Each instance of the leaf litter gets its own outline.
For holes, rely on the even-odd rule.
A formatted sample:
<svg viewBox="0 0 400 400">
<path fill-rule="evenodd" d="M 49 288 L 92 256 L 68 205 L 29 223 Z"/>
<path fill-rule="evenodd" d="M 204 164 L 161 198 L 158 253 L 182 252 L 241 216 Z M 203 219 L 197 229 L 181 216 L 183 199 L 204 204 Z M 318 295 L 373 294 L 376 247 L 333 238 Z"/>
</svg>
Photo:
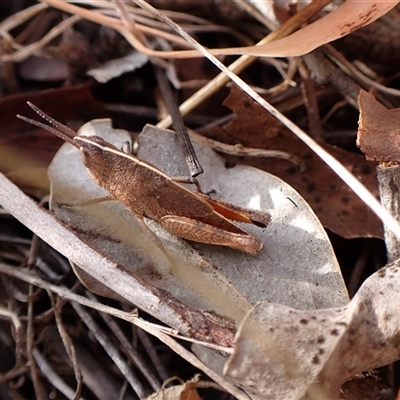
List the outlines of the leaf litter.
<svg viewBox="0 0 400 400">
<path fill-rule="evenodd" d="M 390 284 L 396 281 L 396 263 L 392 264 L 369 278 L 349 304 L 339 268 L 328 239 L 319 222 L 307 204 L 292 188 L 275 177 L 244 167 L 225 169 L 220 160 L 214 160 L 209 168 L 212 173 L 202 184 L 228 200 L 235 199 L 242 205 L 263 208 L 273 213 L 273 223 L 264 231 L 250 230 L 260 236 L 270 251 L 266 259 L 261 254 L 252 259 L 248 256 L 229 256 L 233 251 L 226 249 L 215 251 L 212 246 L 194 245 L 195 250 L 162 232 L 155 224 L 148 223 L 179 254 L 184 253 L 191 266 L 194 259 L 199 262 L 199 272 L 187 274 L 187 269 L 167 270 L 161 256 L 140 252 L 150 244 L 140 242 L 140 234 L 135 234 L 129 249 L 121 250 L 117 247 L 131 232 L 116 238 L 109 235 L 116 227 L 103 216 L 111 214 L 115 207 L 101 209 L 98 217 L 103 225 L 93 228 L 85 222 L 89 207 L 63 207 L 61 216 L 84 240 L 97 241 L 101 252 L 110 251 L 111 259 L 123 252 L 128 255 L 128 265 L 135 259 L 142 265 L 132 273 L 140 272 L 142 277 L 159 289 L 160 306 L 165 307 L 169 300 L 174 307 L 180 302 L 168 298 L 168 294 L 181 301 L 181 309 L 188 313 L 198 310 L 208 313 L 204 321 L 211 321 L 223 331 L 232 333 L 232 326 L 239 324 L 233 355 L 225 368 L 226 377 L 222 378 L 226 355 L 222 356 L 196 345 L 193 350 L 214 372 L 213 378 L 222 383 L 228 378 L 253 398 L 303 398 L 338 397 L 341 384 L 354 374 L 396 361 L 397 322 L 390 307 L 396 303 L 396 289 Z M 307 148 L 295 141 L 276 122 L 265 117 L 234 88 L 230 94 L 231 108 L 237 115 L 236 120 L 219 128 L 202 130 L 217 139 L 250 147 L 275 148 L 294 154 L 304 160 L 309 170 L 305 172 L 285 161 L 279 162 L 244 160 L 248 164 L 273 172 L 298 189 L 318 214 L 325 226 L 345 237 L 381 237 L 381 229 L 378 222 L 355 197 Z M 370 22 L 395 6 L 396 2 L 381 4 L 369 3 L 357 11 L 357 2 L 349 1 L 324 17 L 282 40 L 271 45 L 260 46 L 256 51 L 278 51 L 287 55 L 307 51 Z M 324 148 L 339 159 L 377 196 L 374 165 L 366 163 L 359 155 L 325 144 Z M 86 9 L 84 16 L 115 28 L 147 55 L 158 54 L 144 48 L 117 18 L 103 16 L 94 9 Z M 119 300 L 132 298 L 121 280 L 115 287 L 119 293 L 110 294 L 107 288 L 113 289 L 113 280 L 99 278 L 103 285 L 85 282 L 92 290 Z M 150 314 L 190 335 L 185 321 L 169 310 L 165 317 L 149 308 Z M 23 59 L 48 43 L 44 40 L 34 45 L 2 56 L 3 63 Z M 160 151 L 170 152 L 169 159 L 175 162 L 180 150 L 172 150 L 161 139 L 157 139 L 152 162 L 164 161 Z M 151 142 L 160 131 L 148 126 L 140 138 L 139 152 L 147 151 L 144 142 Z M 77 188 L 71 185 L 80 172 L 66 178 L 71 198 L 86 192 L 86 182 Z M 208 337 L 215 341 L 232 345 L 229 334 L 218 336 L 215 331 Z M 83 9 L 61 1 L 55 5 L 80 14 Z M 354 23 L 341 30 L 342 18 L 336 18 L 341 12 Z M 228 328 L 219 316 L 231 317 L 236 322 Z M 10 29 L 23 21 L 15 18 L 1 29 Z M 366 10 L 370 15 L 362 20 L 352 14 Z M 130 218 L 123 215 L 115 225 L 124 226 Z M 296 38 L 302 35 L 310 39 L 299 46 Z M 81 161 L 71 153 L 68 157 L 76 166 Z M 267 184 L 277 189 L 265 194 L 263 187 Z M 35 7 L 30 15 L 43 11 L 45 7 Z M 199 336 L 201 325 L 193 324 L 194 329 Z M 246 394 L 235 391 L 237 398 L 245 398 Z M 394 129 L 393 124 L 387 123 L 389 135 Z M 171 162 L 172 173 L 181 171 Z M 2 203 L 7 210 L 6 196 L 3 192 Z M 121 16 L 126 10 L 117 1 Z M 171 57 L 182 57 L 183 53 L 170 53 Z M 372 108 L 363 118 L 375 115 Z M 387 107 L 389 99 L 379 98 Z M 235 163 L 241 161 L 238 157 L 229 159 Z M 20 18 L 31 18 L 25 11 Z M 91 276 L 97 276 L 94 269 L 90 267 Z M 64 172 L 76 171 L 64 166 Z M 324 28 L 331 36 L 324 38 Z M 60 31 L 68 26 L 59 24 Z M 317 33 L 309 36 L 306 30 Z M 255 49 L 246 49 L 249 55 Z M 389 104 L 397 104 L 391 98 Z M 22 113 L 19 107 L 14 113 Z M 104 243 L 104 237 L 112 240 Z M 370 352 L 364 349 L 372 345 Z M 391 230 L 390 223 L 385 232 Z"/>
</svg>

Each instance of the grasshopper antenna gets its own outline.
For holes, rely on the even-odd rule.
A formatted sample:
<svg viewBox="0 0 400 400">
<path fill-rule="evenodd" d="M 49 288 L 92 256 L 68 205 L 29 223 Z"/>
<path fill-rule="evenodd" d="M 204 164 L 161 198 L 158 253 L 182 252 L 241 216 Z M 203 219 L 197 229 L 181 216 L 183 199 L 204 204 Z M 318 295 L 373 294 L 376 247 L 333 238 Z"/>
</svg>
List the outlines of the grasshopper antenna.
<svg viewBox="0 0 400 400">
<path fill-rule="evenodd" d="M 54 134 L 65 141 L 75 146 L 75 147 L 79 147 L 73 139 L 77 135 L 76 132 L 54 119 L 48 115 L 35 105 L 28 101 L 27 104 L 40 116 L 50 124 L 50 125 L 34 120 L 18 114 L 16 117 L 28 123 L 46 130 Z"/>
</svg>

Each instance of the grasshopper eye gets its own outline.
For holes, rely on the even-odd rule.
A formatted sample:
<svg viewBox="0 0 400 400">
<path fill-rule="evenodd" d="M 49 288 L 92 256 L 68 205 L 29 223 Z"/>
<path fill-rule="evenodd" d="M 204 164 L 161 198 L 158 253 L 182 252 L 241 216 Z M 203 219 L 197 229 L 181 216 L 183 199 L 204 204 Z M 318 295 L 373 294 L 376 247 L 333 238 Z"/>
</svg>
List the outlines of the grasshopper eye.
<svg viewBox="0 0 400 400">
<path fill-rule="evenodd" d="M 132 154 L 132 146 L 130 141 L 125 141 L 122 146 L 122 152 L 126 153 L 127 154 Z"/>
<path fill-rule="evenodd" d="M 85 166 L 85 167 L 89 167 L 89 166 L 91 159 L 91 152 L 83 146 L 82 146 L 79 148 L 80 152 L 82 161 Z"/>
</svg>

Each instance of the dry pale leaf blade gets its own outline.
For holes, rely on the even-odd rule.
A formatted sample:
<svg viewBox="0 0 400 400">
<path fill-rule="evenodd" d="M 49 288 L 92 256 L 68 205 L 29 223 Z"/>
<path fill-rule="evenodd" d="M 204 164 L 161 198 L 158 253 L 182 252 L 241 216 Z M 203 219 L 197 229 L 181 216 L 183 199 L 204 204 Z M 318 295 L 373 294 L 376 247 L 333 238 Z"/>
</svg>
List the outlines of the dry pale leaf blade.
<svg viewBox="0 0 400 400">
<path fill-rule="evenodd" d="M 112 79 L 120 76 L 125 73 L 133 71 L 140 68 L 148 62 L 149 58 L 144 54 L 136 51 L 118 59 L 108 61 L 102 65 L 92 69 L 87 72 L 87 75 L 91 76 L 99 82 L 101 83 L 105 83 Z"/>
<path fill-rule="evenodd" d="M 255 399 L 302 399 L 339 398 L 339 388 L 345 380 L 357 373 L 386 365 L 400 359 L 398 345 L 400 337 L 400 322 L 397 317 L 400 298 L 400 262 L 396 261 L 376 273 L 366 280 L 356 295 L 346 307 L 310 311 L 294 309 L 277 304 L 261 303 L 254 308 L 244 320 L 237 334 L 235 352 L 226 366 L 226 373 L 245 389 Z"/>
<path fill-rule="evenodd" d="M 358 101 L 360 111 L 359 124 L 357 135 L 357 145 L 364 153 L 367 159 L 382 162 L 400 162 L 400 109 L 388 109 L 375 99 L 373 95 L 361 89 Z"/>
<path fill-rule="evenodd" d="M 356 30 L 371 23 L 382 16 L 395 7 L 398 1 L 377 1 L 373 2 L 356 0 L 347 0 L 341 4 L 338 8 L 318 20 L 286 37 L 264 45 L 244 47 L 240 48 L 232 48 L 221 50 L 213 50 L 211 54 L 237 54 L 258 56 L 279 57 L 301 56 L 308 53 L 322 45 L 333 41 L 347 35 Z"/>
</svg>

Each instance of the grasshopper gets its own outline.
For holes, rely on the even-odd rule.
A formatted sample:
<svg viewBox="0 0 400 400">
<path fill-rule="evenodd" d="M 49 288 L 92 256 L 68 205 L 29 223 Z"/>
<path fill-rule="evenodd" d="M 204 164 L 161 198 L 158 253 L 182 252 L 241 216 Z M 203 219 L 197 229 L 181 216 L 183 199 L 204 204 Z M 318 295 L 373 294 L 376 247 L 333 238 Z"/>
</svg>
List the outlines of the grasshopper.
<svg viewBox="0 0 400 400">
<path fill-rule="evenodd" d="M 259 252 L 263 247 L 262 241 L 257 237 L 245 231 L 233 223 L 229 219 L 253 224 L 264 229 L 269 224 L 271 216 L 267 213 L 242 208 L 223 201 L 214 199 L 203 193 L 191 191 L 179 183 L 185 181 L 180 178 L 173 179 L 154 166 L 118 149 L 98 136 L 80 136 L 74 131 L 50 117 L 32 103 L 28 102 L 29 106 L 40 116 L 47 121 L 50 125 L 18 115 L 17 117 L 29 123 L 49 131 L 77 148 L 80 152 L 82 161 L 94 182 L 108 191 L 109 195 L 84 203 L 86 205 L 108 200 L 117 200 L 132 213 L 145 233 L 154 240 L 158 246 L 163 248 L 161 241 L 150 229 L 144 221 L 144 217 L 154 220 L 171 233 L 181 238 L 196 242 L 225 246 L 252 254 Z"/>
</svg>

